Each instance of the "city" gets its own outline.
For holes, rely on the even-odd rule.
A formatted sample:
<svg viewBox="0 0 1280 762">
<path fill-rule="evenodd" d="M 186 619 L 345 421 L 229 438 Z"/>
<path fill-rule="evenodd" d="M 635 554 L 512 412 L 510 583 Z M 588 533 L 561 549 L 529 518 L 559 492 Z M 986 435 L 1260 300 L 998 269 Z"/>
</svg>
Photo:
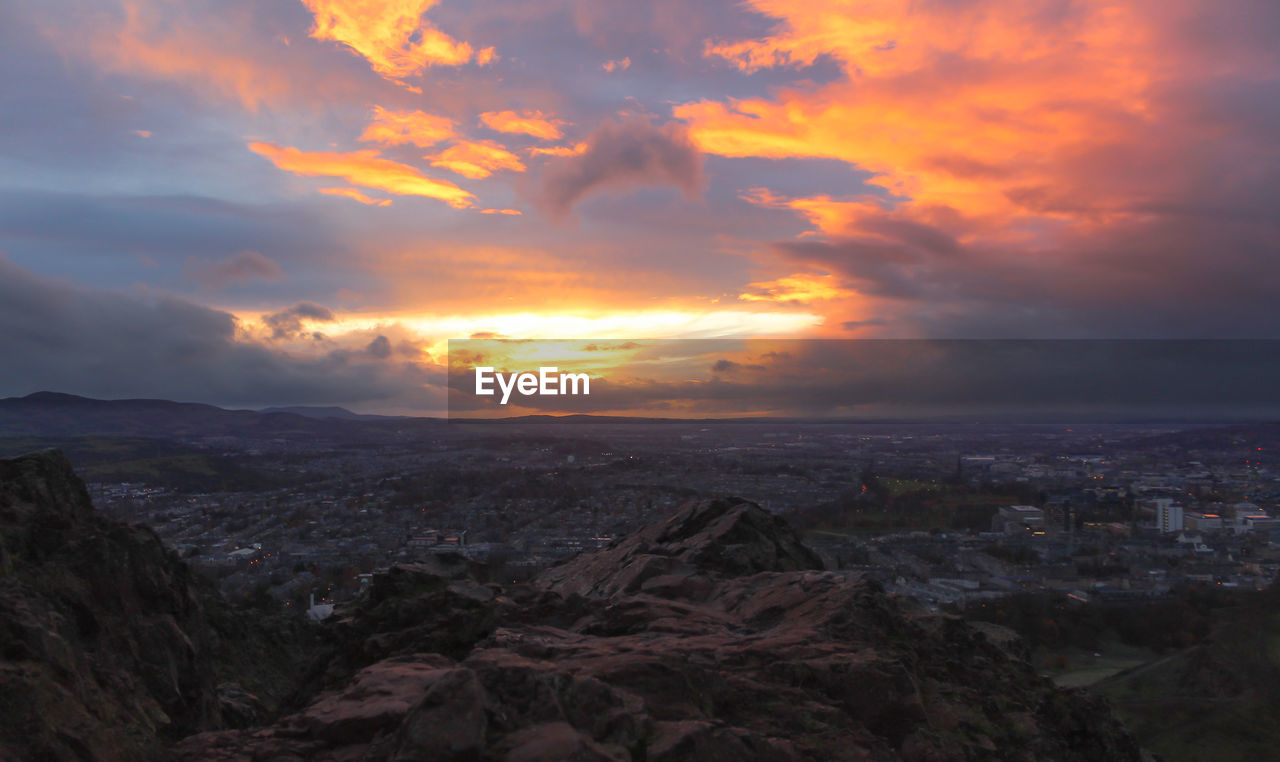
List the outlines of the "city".
<svg viewBox="0 0 1280 762">
<path fill-rule="evenodd" d="M 110 515 L 148 524 L 189 561 L 219 578 L 228 595 L 266 592 L 284 605 L 303 606 L 313 592 L 324 602 L 348 599 L 376 569 L 444 552 L 498 565 L 519 578 L 664 517 L 689 498 L 725 495 L 745 496 L 794 523 L 830 568 L 880 579 L 890 590 L 939 608 L 1018 592 L 1056 591 L 1078 600 L 1122 600 L 1164 596 L 1187 582 L 1257 590 L 1272 584 L 1280 562 L 1280 478 L 1270 431 L 1142 426 L 1070 426 L 783 424 L 493 424 L 437 423 L 391 444 L 197 438 L 185 443 L 222 460 L 246 461 L 290 486 L 227 493 L 178 491 L 162 484 L 89 482 L 97 504 Z M 1224 435 L 1237 443 L 1220 449 Z"/>
</svg>

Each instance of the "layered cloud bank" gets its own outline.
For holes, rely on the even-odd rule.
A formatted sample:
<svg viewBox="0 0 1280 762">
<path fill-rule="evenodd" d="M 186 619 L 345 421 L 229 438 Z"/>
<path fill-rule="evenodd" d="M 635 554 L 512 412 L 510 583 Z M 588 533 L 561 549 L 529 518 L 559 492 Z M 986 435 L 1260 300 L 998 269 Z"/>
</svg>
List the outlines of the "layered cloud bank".
<svg viewBox="0 0 1280 762">
<path fill-rule="evenodd" d="M 1200 0 L 837 2 L 562 2 L 458 5 L 433 0 L 161 3 L 150 0 L 74 0 L 54 6 L 23 0 L 0 11 L 0 61 L 23 74 L 1 84 L 0 248 L 12 267 L 49 287 L 167 299 L 234 318 L 232 335 L 277 343 L 260 319 L 308 303 L 334 312 L 328 342 L 352 324 L 432 326 L 414 334 L 421 343 L 480 332 L 546 336 L 547 326 L 629 326 L 616 335 L 661 338 L 646 331 L 859 337 L 1276 337 L 1280 257 L 1280 8 L 1261 0 L 1223 4 Z M 365 353 L 378 334 L 356 333 L 341 347 L 296 346 L 311 362 L 341 348 L 356 366 L 398 357 L 394 335 Z M 411 399 L 431 391 L 410 373 L 387 389 L 377 373 L 364 399 Z M 0 392 L 56 387 L 54 368 L 32 366 Z M 299 400 L 353 400 L 299 383 Z M 127 393 L 127 379 L 83 393 Z"/>
</svg>

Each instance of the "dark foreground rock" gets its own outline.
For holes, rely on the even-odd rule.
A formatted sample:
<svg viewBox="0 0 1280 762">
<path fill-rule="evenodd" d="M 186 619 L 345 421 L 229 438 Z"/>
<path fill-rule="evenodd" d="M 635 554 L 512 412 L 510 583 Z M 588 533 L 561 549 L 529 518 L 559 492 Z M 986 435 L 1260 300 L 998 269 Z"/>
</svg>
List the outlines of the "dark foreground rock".
<svg viewBox="0 0 1280 762">
<path fill-rule="evenodd" d="M 694 502 L 666 523 L 645 529 L 609 548 L 549 570 L 533 583 L 508 589 L 477 583 L 459 559 L 391 569 L 377 577 L 367 595 L 335 616 L 296 699 L 302 709 L 262 728 L 196 734 L 176 744 L 171 755 L 182 760 L 952 760 L 1137 760 L 1143 755 L 1103 702 L 1082 693 L 1058 690 L 1035 674 L 1014 645 L 990 637 L 956 618 L 926 613 L 869 583 L 826 570 L 780 519 L 743 500 Z"/>
<path fill-rule="evenodd" d="M 293 684 L 301 667 L 290 663 L 293 654 L 310 639 L 306 622 L 233 608 L 187 567 L 150 529 L 109 520 L 94 511 L 84 486 L 62 454 L 51 451 L 0 461 L 0 760 L 142 760 L 163 758 L 166 746 L 190 733 L 265 722 Z"/>
<path fill-rule="evenodd" d="M 0 462 L 0 759 L 143 759 L 158 753 L 160 742 L 217 725 L 219 715 L 211 636 L 190 573 L 150 530 L 109 521 L 95 514 L 82 482 L 59 453 L 43 453 Z"/>
</svg>

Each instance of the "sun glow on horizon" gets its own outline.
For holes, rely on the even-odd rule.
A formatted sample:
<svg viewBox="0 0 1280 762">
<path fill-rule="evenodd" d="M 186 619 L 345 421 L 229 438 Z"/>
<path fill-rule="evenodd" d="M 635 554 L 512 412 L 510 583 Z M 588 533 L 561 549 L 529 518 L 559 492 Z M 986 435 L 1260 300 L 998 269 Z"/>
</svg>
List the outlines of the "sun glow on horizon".
<svg viewBox="0 0 1280 762">
<path fill-rule="evenodd" d="M 670 338 L 734 338 L 809 335 L 823 324 L 823 317 L 813 312 L 726 310 L 705 311 L 651 310 L 590 314 L 511 313 L 491 315 L 437 315 L 403 312 L 371 314 L 349 313 L 335 315 L 333 320 L 301 320 L 301 327 L 337 340 L 347 335 L 371 334 L 394 327 L 413 335 L 426 344 L 425 350 L 434 355 L 444 353 L 448 339 L 477 338 L 510 339 L 578 339 L 601 340 Z M 250 335 L 267 333 L 265 320 L 271 312 L 234 311 L 243 331 Z"/>
</svg>

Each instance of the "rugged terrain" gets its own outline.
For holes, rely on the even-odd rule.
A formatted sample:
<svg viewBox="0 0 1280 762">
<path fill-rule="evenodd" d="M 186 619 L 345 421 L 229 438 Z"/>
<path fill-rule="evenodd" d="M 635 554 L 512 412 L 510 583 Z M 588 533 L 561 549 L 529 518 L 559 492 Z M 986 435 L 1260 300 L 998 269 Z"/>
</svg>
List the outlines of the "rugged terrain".
<svg viewBox="0 0 1280 762">
<path fill-rule="evenodd" d="M 1141 759 L 1142 753 L 1100 698 L 1057 689 L 1034 673 L 1008 631 L 973 628 L 957 618 L 928 614 L 864 581 L 826 571 L 783 521 L 745 500 L 725 499 L 693 502 L 667 521 L 546 571 L 531 583 L 506 586 L 477 582 L 476 567 L 450 556 L 377 574 L 366 593 L 321 627 L 307 667 L 292 673 L 270 644 L 297 650 L 307 633 L 263 634 L 258 619 L 232 613 L 145 529 L 118 525 L 94 515 L 81 486 L 59 455 L 45 454 L 0 462 L 0 536 L 3 542 L 0 757 L 61 759 L 139 759 L 170 743 L 167 754 L 180 760 L 476 760 L 1109 759 Z M 248 681 L 254 662 L 266 668 L 255 686 L 229 680 L 240 671 Z M 278 704 L 262 690 L 286 684 L 293 694 Z"/>
<path fill-rule="evenodd" d="M 330 641 L 312 669 L 309 705 L 267 728 L 196 735 L 177 745 L 179 759 L 572 759 L 583 760 L 1140 759 L 1140 750 L 1099 699 L 1058 690 L 1036 676 L 1002 632 L 990 637 L 954 618 L 926 614 L 884 595 L 877 586 L 828 572 L 782 521 L 749 502 L 728 499 L 692 503 L 676 516 L 605 549 L 549 570 L 531 584 L 507 588 L 476 583 L 460 560 L 392 569 L 376 578 L 366 597 L 346 610 L 327 628 Z"/>
<path fill-rule="evenodd" d="M 306 624 L 231 609 L 146 527 L 125 525 L 98 515 L 66 458 L 52 451 L 0 461 L 0 759 L 138 760 L 159 757 L 165 745 L 191 733 L 252 722 L 270 713 L 276 700 L 264 679 L 292 673 L 288 648 L 308 642 Z"/>
</svg>

